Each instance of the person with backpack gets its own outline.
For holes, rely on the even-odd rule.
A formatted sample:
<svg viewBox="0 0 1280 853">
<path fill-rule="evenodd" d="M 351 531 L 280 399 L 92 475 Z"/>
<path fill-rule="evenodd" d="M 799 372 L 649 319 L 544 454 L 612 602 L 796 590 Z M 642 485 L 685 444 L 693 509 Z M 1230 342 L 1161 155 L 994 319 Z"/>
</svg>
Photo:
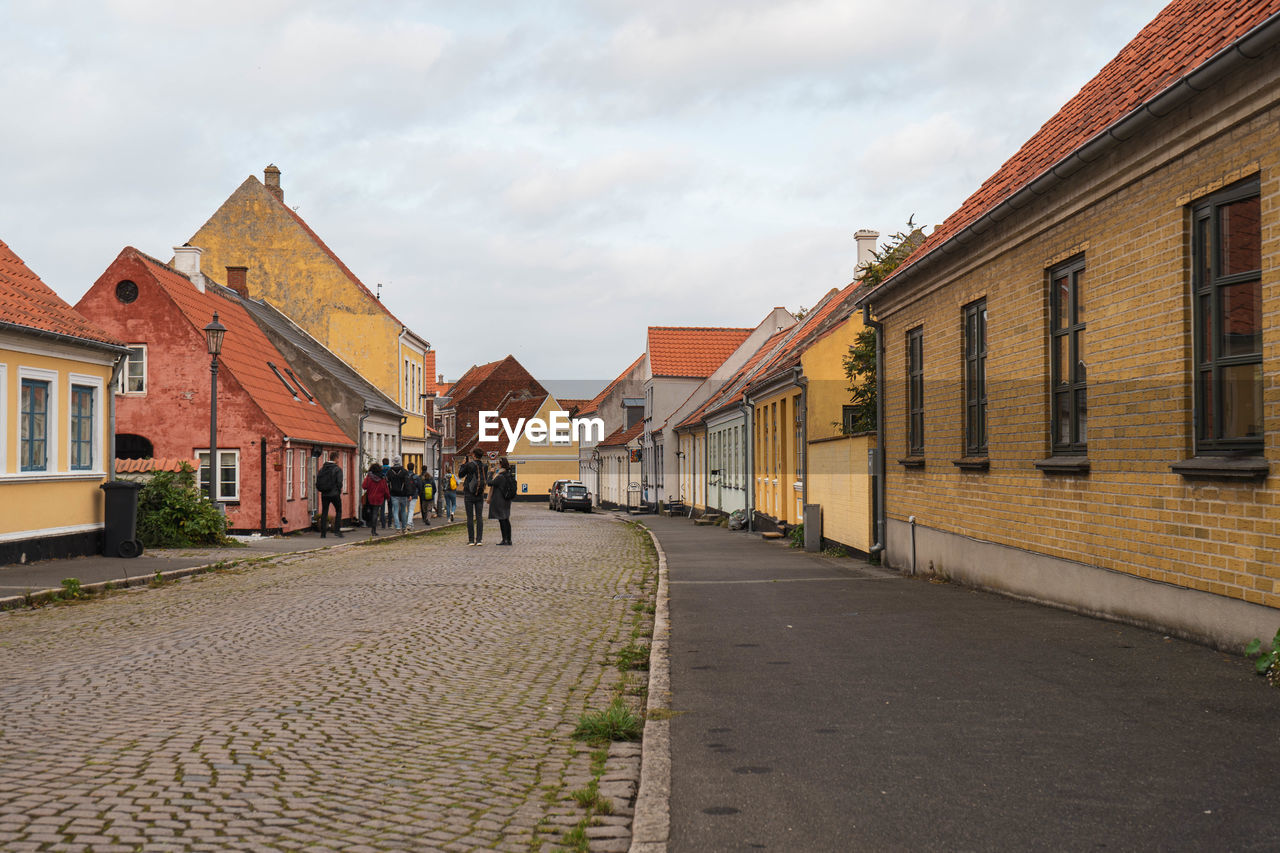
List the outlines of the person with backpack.
<svg viewBox="0 0 1280 853">
<path fill-rule="evenodd" d="M 429 471 L 425 470 L 419 475 L 415 473 L 415 483 L 416 493 L 423 525 L 430 526 L 430 511 L 434 494 L 434 481 Z M 410 529 L 413 529 L 412 510 L 410 516 Z M 408 466 L 411 471 L 413 466 Z"/>
<path fill-rule="evenodd" d="M 487 483 L 487 472 L 484 460 L 484 452 L 477 448 L 472 451 L 472 458 L 462 465 L 458 475 L 463 478 L 462 486 L 463 490 L 464 508 L 466 513 L 468 536 L 468 545 L 483 546 L 483 508 L 485 487 Z"/>
<path fill-rule="evenodd" d="M 405 532 L 409 522 L 408 508 L 410 502 L 414 495 L 415 489 L 412 473 L 401 465 L 401 456 L 393 456 L 391 468 L 386 471 L 386 480 L 390 495 L 391 513 L 391 524 L 398 532 Z"/>
<path fill-rule="evenodd" d="M 489 518 L 498 521 L 502 536 L 499 546 L 509 546 L 513 545 L 510 517 L 511 504 L 517 493 L 516 477 L 507 458 L 503 456 L 499 461 L 499 471 L 487 481 L 491 487 L 489 507 Z"/>
<path fill-rule="evenodd" d="M 320 496 L 320 538 L 326 538 L 329 507 L 332 505 L 334 513 L 333 531 L 337 537 L 344 537 L 341 528 L 341 498 L 344 481 L 343 471 L 336 462 L 337 452 L 330 452 L 328 460 L 322 465 L 315 477 L 315 487 Z"/>
<path fill-rule="evenodd" d="M 377 527 L 380 514 L 389 497 L 389 489 L 381 466 L 377 463 L 372 463 L 362 483 L 365 495 L 366 518 L 370 526 L 371 536 L 377 536 Z"/>
<path fill-rule="evenodd" d="M 456 504 L 458 484 L 456 477 L 452 472 L 442 475 L 441 483 L 441 487 L 444 500 L 444 509 L 450 522 L 454 521 L 454 516 L 456 509 Z"/>
</svg>

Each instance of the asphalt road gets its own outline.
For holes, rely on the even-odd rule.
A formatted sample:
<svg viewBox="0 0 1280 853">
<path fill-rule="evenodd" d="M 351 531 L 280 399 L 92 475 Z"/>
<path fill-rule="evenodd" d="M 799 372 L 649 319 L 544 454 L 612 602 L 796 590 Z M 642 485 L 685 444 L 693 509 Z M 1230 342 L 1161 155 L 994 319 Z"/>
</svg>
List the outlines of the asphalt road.
<svg viewBox="0 0 1280 853">
<path fill-rule="evenodd" d="M 719 528 L 695 528 L 686 520 L 648 518 L 668 557 L 671 617 L 671 851 L 1080 850 L 1280 850 L 1280 696 L 1244 660 L 1150 632 L 945 584 L 901 577 L 850 559 L 823 558 Z"/>
</svg>

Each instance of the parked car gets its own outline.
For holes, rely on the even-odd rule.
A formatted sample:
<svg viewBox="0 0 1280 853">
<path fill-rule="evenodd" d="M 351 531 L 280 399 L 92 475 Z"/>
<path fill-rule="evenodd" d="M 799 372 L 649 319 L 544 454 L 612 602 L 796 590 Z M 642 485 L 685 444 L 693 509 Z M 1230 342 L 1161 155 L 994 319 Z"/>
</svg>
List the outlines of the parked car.
<svg viewBox="0 0 1280 853">
<path fill-rule="evenodd" d="M 580 482 L 568 482 L 562 487 L 558 501 L 558 509 L 562 512 L 567 508 L 578 509 L 588 513 L 592 512 L 592 497 L 586 486 Z"/>
<path fill-rule="evenodd" d="M 555 480 L 549 491 L 549 510 L 557 510 L 558 506 L 558 502 L 562 488 L 567 484 L 577 482 L 577 481 L 567 479 Z"/>
</svg>

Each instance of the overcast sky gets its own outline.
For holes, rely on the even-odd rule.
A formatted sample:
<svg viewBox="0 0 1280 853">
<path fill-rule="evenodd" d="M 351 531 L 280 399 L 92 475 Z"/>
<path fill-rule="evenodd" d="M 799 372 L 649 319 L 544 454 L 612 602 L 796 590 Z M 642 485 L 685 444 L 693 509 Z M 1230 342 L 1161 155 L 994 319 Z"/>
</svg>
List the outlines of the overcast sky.
<svg viewBox="0 0 1280 853">
<path fill-rule="evenodd" d="M 647 325 L 755 326 L 774 305 L 809 306 L 854 275 L 856 229 L 897 232 L 911 214 L 922 224 L 940 223 L 1161 9 L 1159 0 L 1081 0 L 1068 4 L 1009 2 L 866 2 L 862 0 L 562 0 L 558 2 L 304 2 L 297 0 L 113 0 L 77 3 L 6 0 L 0 5 L 0 74 L 6 131 L 0 135 L 0 236 L 62 297 L 73 304 L 126 244 L 167 260 L 247 177 L 274 162 L 281 170 L 286 200 L 372 290 L 381 281 L 387 307 L 437 348 L 439 370 L 452 380 L 470 365 L 513 354 L 539 378 L 607 381 L 643 351 Z"/>
</svg>

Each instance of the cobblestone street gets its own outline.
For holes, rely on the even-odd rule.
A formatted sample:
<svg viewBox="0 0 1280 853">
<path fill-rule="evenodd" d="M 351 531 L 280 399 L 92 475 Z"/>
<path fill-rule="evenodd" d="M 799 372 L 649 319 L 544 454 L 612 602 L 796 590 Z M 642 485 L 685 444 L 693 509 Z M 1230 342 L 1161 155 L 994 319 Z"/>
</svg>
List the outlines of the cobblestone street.
<svg viewBox="0 0 1280 853">
<path fill-rule="evenodd" d="M 5 850 L 122 850 L 329 849 L 340 850 L 552 850 L 580 815 L 568 793 L 590 777 L 588 748 L 569 738 L 581 712 L 608 704 L 620 676 L 607 656 L 630 637 L 632 608 L 651 549 L 645 533 L 606 516 L 550 513 L 542 506 L 521 504 L 513 517 L 515 547 L 466 547 L 464 528 L 291 557 L 151 589 L 116 593 L 86 604 L 0 614 L 0 846 Z"/>
</svg>

